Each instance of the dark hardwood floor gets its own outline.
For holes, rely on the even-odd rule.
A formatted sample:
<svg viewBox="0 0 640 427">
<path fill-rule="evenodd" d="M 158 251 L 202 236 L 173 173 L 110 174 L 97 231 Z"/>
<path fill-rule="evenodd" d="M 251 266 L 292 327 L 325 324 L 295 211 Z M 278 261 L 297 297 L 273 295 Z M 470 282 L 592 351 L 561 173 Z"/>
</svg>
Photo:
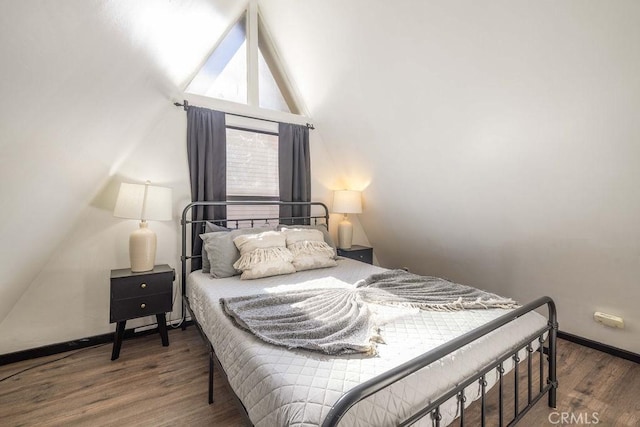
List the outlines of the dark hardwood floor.
<svg viewBox="0 0 640 427">
<path fill-rule="evenodd" d="M 119 359 L 112 362 L 110 344 L 8 365 L 0 366 L 0 379 L 15 375 L 0 382 L 0 426 L 238 426 L 243 422 L 226 383 L 217 373 L 214 379 L 216 403 L 207 405 L 207 378 L 208 354 L 194 326 L 186 331 L 174 330 L 169 331 L 170 347 L 162 347 L 158 335 L 150 335 L 124 341 Z M 546 397 L 521 420 L 521 426 L 579 425 L 577 417 L 602 426 L 640 426 L 640 365 L 559 339 L 558 354 L 558 372 L 560 384 L 557 410 L 547 408 Z M 475 404 L 465 413 L 470 426 L 478 425 L 479 405 Z M 489 395 L 490 420 L 496 419 L 496 404 L 491 402 L 496 388 Z M 563 412 L 574 413 L 572 423 L 561 423 Z M 522 369 L 518 372 L 522 377 L 527 371 Z M 514 411 L 512 403 L 507 413 Z"/>
</svg>

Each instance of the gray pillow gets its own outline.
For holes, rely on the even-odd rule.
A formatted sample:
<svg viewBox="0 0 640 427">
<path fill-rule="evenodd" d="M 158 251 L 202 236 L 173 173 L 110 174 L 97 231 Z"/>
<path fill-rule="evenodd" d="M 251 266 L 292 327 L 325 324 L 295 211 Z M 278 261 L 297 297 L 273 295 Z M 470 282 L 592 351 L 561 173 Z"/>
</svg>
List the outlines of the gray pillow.
<svg viewBox="0 0 640 427">
<path fill-rule="evenodd" d="M 280 231 L 284 229 L 297 229 L 295 228 L 303 229 L 315 229 L 320 230 L 323 234 L 324 240 L 329 246 L 333 248 L 335 254 L 337 255 L 337 251 L 336 246 L 331 237 L 327 227 L 323 224 L 313 225 L 295 225 L 279 224 L 276 229 Z"/>
<path fill-rule="evenodd" d="M 240 235 L 251 234 L 256 234 L 268 231 L 274 231 L 276 227 L 263 227 L 261 228 L 250 228 L 236 229 L 229 231 L 212 232 L 199 235 L 203 241 L 203 248 L 206 248 L 208 259 L 210 266 L 210 273 L 212 277 L 219 278 L 229 277 L 237 275 L 241 273 L 232 266 L 240 257 L 240 253 L 232 240 Z"/>
<path fill-rule="evenodd" d="M 206 221 L 205 226 L 205 233 L 227 231 L 231 231 L 231 229 L 225 227 L 219 226 L 211 222 Z M 206 250 L 203 243 L 201 255 L 202 253 L 202 273 L 210 273 L 210 264 Z"/>
</svg>

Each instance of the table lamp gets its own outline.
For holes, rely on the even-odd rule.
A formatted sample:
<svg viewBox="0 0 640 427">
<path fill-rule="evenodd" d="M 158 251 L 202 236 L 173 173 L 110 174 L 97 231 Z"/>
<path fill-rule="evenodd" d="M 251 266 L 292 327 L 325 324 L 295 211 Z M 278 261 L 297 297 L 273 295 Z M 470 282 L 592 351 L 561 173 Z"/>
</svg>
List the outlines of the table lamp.
<svg viewBox="0 0 640 427">
<path fill-rule="evenodd" d="M 362 213 L 361 192 L 352 190 L 340 190 L 334 192 L 333 205 L 333 212 L 344 214 L 343 220 L 339 223 L 338 232 L 338 247 L 341 249 L 350 249 L 352 244 L 353 230 L 352 224 L 348 219 L 348 213 Z"/>
<path fill-rule="evenodd" d="M 172 190 L 166 187 L 152 186 L 148 180 L 145 184 L 139 184 L 121 183 L 113 215 L 122 218 L 140 220 L 139 228 L 131 233 L 129 241 L 129 253 L 132 272 L 140 272 L 149 271 L 154 269 L 157 243 L 156 233 L 148 228 L 147 220 L 172 220 Z"/>
</svg>

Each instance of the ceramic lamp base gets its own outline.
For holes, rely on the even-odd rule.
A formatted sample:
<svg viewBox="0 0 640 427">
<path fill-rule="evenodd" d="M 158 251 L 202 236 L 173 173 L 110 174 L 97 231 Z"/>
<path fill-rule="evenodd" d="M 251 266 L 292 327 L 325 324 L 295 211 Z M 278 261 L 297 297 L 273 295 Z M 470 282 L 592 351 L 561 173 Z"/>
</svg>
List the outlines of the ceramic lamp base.
<svg viewBox="0 0 640 427">
<path fill-rule="evenodd" d="M 157 243 L 157 238 L 155 233 L 147 227 L 146 221 L 142 221 L 140 224 L 140 228 L 131 233 L 129 241 L 129 247 L 131 267 L 131 272 L 143 272 L 153 270 L 155 264 L 155 260 Z"/>
<path fill-rule="evenodd" d="M 349 221 L 346 214 L 344 218 L 339 224 L 338 229 L 338 247 L 341 249 L 350 249 L 352 245 L 353 229 L 352 225 Z"/>
</svg>

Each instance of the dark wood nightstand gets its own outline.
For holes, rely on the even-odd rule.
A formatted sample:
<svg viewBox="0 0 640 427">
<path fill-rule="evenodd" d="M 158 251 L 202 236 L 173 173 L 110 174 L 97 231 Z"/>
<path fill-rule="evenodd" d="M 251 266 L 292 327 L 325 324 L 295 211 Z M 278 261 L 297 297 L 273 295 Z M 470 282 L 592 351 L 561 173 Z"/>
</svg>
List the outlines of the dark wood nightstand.
<svg viewBox="0 0 640 427">
<path fill-rule="evenodd" d="M 130 269 L 121 269 L 111 270 L 110 291 L 110 323 L 117 323 L 111 360 L 116 360 L 119 356 L 121 346 L 127 320 L 156 314 L 157 323 L 163 346 L 169 345 L 165 313 L 172 311 L 173 295 L 173 282 L 175 278 L 175 270 L 168 265 L 155 265 L 153 270 L 134 274 Z"/>
<path fill-rule="evenodd" d="M 354 245 L 349 249 L 345 249 L 337 248 L 337 254 L 344 257 L 349 258 L 370 264 L 373 264 L 373 248 L 364 246 Z"/>
</svg>

